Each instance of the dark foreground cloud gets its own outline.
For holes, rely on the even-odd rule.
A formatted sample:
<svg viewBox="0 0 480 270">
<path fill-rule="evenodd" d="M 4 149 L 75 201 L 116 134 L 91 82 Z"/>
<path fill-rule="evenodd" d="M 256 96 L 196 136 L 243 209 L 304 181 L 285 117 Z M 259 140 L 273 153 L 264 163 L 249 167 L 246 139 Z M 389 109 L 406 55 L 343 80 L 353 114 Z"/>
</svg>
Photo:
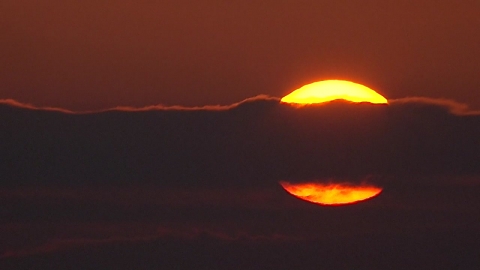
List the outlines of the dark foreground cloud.
<svg viewBox="0 0 480 270">
<path fill-rule="evenodd" d="M 82 269 L 94 267 L 101 267 L 111 269 L 201 269 L 263 269 L 272 267 L 278 269 L 417 269 L 423 268 L 446 269 L 476 269 L 480 262 L 478 256 L 478 233 L 470 230 L 459 231 L 453 234 L 448 231 L 427 230 L 390 233 L 371 233 L 359 235 L 350 234 L 322 239 L 291 240 L 279 239 L 253 239 L 245 238 L 234 240 L 207 233 L 198 234 L 187 238 L 161 237 L 131 240 L 115 239 L 103 243 L 78 239 L 74 242 L 57 242 L 45 247 L 42 252 L 33 253 L 25 257 L 11 256 L 1 261 L 2 269 Z"/>
<path fill-rule="evenodd" d="M 378 175 L 387 178 L 409 175 L 468 175 L 479 173 L 480 145 L 480 116 L 462 111 L 450 103 L 414 99 L 394 101 L 389 105 L 353 104 L 341 102 L 298 108 L 280 103 L 274 99 L 262 99 L 258 98 L 220 109 L 209 108 L 192 110 L 168 109 L 111 110 L 97 113 L 81 114 L 70 114 L 49 110 L 31 110 L 16 106 L 2 106 L 1 113 L 2 161 L 0 171 L 5 186 L 21 186 L 25 184 L 48 185 L 131 184 L 143 183 L 170 186 L 256 185 L 271 185 L 281 180 L 302 181 L 336 178 L 359 181 L 371 176 L 375 182 Z"/>
<path fill-rule="evenodd" d="M 2 268 L 57 269 L 98 267 L 119 268 L 249 269 L 256 268 L 318 269 L 427 268 L 477 268 L 480 249 L 480 196 L 480 115 L 452 101 L 411 98 L 391 101 L 389 105 L 354 104 L 338 102 L 312 106 L 296 107 L 280 103 L 274 98 L 257 97 L 231 106 L 198 108 L 119 108 L 100 112 L 76 113 L 51 108 L 45 109 L 10 101 L 0 104 L 0 204 L 0 251 Z M 342 207 L 320 207 L 289 196 L 277 183 L 283 180 L 294 182 L 371 182 L 385 188 L 380 196 L 364 203 Z"/>
</svg>

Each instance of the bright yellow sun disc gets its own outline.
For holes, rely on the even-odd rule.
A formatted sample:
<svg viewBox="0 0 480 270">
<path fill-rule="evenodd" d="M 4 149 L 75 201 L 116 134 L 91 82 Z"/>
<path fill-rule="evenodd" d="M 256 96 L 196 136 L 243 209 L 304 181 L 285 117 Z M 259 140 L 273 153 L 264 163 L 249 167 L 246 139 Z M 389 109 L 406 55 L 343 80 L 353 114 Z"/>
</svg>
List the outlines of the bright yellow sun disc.
<svg viewBox="0 0 480 270">
<path fill-rule="evenodd" d="M 367 102 L 375 104 L 386 104 L 388 103 L 387 99 L 373 90 L 363 85 L 343 80 L 325 80 L 306 85 L 294 91 L 281 99 L 281 102 L 300 104 L 310 104 L 321 103 L 341 99 L 356 103 L 361 102 Z"/>
</svg>

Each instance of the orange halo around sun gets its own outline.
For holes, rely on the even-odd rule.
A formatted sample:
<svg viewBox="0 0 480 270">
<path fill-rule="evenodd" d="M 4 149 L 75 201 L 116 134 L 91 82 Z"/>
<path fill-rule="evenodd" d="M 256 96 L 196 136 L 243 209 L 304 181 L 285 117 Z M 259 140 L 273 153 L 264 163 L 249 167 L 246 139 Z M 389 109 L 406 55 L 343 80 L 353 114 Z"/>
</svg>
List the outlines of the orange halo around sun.
<svg viewBox="0 0 480 270">
<path fill-rule="evenodd" d="M 323 205 L 339 205 L 350 204 L 363 201 L 376 196 L 381 193 L 382 189 L 371 185 L 359 185 L 357 186 L 349 184 L 331 184 L 309 183 L 294 184 L 287 182 L 280 182 L 283 188 L 289 193 L 294 196 L 307 201 Z"/>
<path fill-rule="evenodd" d="M 310 104 L 321 103 L 341 99 L 356 103 L 361 102 L 367 102 L 375 104 L 386 104 L 388 103 L 387 99 L 373 90 L 363 85 L 343 80 L 325 80 L 306 85 L 294 91 L 281 99 L 281 102 L 299 104 Z"/>
</svg>

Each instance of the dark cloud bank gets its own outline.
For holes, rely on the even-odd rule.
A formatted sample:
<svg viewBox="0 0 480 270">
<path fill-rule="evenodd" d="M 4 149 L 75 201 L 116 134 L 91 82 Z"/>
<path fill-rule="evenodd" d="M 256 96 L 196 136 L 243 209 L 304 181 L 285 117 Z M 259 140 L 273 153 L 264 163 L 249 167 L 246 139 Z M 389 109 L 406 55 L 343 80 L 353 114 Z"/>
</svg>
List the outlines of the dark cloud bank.
<svg viewBox="0 0 480 270">
<path fill-rule="evenodd" d="M 52 110 L 31 110 L 9 106 L 1 106 L 2 124 L 1 133 L 3 160 L 1 168 L 4 186 L 41 185 L 97 185 L 149 183 L 168 186 L 259 185 L 270 185 L 282 180 L 309 180 L 335 178 L 359 179 L 369 175 L 380 175 L 384 176 L 436 174 L 468 175 L 477 173 L 480 154 L 480 115 L 457 115 L 449 112 L 447 107 L 425 102 L 395 102 L 390 105 L 352 104 L 336 102 L 326 105 L 297 108 L 270 100 L 255 99 L 234 106 L 191 110 L 182 109 L 144 110 L 112 110 L 98 113 L 67 114 Z"/>
<path fill-rule="evenodd" d="M 480 115 L 450 101 L 414 98 L 391 101 L 390 105 L 352 104 L 338 101 L 322 105 L 299 107 L 282 104 L 272 98 L 260 97 L 229 106 L 215 106 L 206 108 L 152 107 L 142 109 L 122 108 L 100 112 L 78 113 L 51 108 L 44 109 L 5 100 L 0 106 L 1 237 L 0 252 L 4 254 L 1 262 L 6 268 L 59 269 L 94 266 L 112 268 L 265 269 L 270 267 L 292 269 L 379 269 L 450 268 L 475 269 L 479 266 L 480 242 Z M 286 194 L 277 183 L 282 180 L 297 182 L 307 181 L 340 182 L 370 182 L 385 187 L 379 198 L 360 204 L 344 207 L 321 207 L 298 200 Z"/>
</svg>

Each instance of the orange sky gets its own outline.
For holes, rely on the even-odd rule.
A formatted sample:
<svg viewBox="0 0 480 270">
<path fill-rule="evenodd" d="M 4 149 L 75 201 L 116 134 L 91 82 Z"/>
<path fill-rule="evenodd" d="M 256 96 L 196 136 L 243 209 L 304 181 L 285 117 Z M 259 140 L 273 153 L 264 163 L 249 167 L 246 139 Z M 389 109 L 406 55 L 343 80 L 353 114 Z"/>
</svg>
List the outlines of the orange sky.
<svg viewBox="0 0 480 270">
<path fill-rule="evenodd" d="M 389 1 L 373 0 L 341 2 L 333 1 L 276 1 L 268 0 L 259 2 L 202 0 L 198 1 L 119 1 L 103 0 L 71 1 L 49 0 L 42 1 L 4 0 L 1 5 L 0 34 L 3 38 L 0 44 L 0 100 L 9 98 L 42 106 L 53 106 L 76 110 L 98 109 L 116 106 L 142 106 L 154 104 L 181 105 L 229 104 L 261 93 L 279 97 L 307 83 L 323 79 L 348 79 L 367 85 L 388 98 L 419 96 L 454 99 L 469 104 L 474 108 L 480 108 L 480 49 L 480 1 Z"/>
</svg>

